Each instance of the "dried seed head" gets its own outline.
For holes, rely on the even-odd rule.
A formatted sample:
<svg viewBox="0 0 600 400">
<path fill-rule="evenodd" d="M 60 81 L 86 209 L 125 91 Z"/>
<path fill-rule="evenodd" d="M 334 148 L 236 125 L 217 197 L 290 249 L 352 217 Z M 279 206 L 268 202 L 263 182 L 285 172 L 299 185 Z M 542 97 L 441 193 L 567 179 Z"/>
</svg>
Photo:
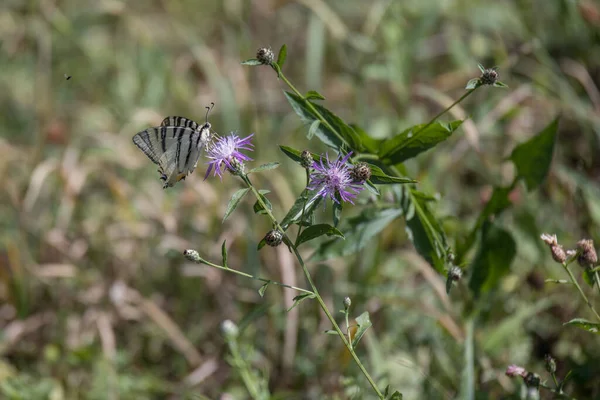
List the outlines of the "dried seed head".
<svg viewBox="0 0 600 400">
<path fill-rule="evenodd" d="M 546 369 L 549 373 L 554 374 L 556 371 L 556 362 L 554 358 L 549 354 L 546 354 L 544 358 L 545 360 Z"/>
<path fill-rule="evenodd" d="M 196 250 L 190 249 L 186 249 L 183 253 L 186 258 L 191 261 L 196 262 L 200 262 L 201 258 L 199 254 Z"/>
<path fill-rule="evenodd" d="M 280 231 L 276 229 L 270 231 L 266 234 L 264 238 L 266 243 L 271 247 L 275 247 L 279 246 L 282 242 L 283 238 L 283 233 Z"/>
<path fill-rule="evenodd" d="M 301 165 L 306 169 L 308 169 L 312 167 L 314 161 L 311 154 L 308 150 L 304 150 L 301 154 Z"/>
<path fill-rule="evenodd" d="M 480 78 L 480 82 L 483 84 L 488 85 L 492 85 L 496 83 L 499 77 L 499 75 L 496 69 L 497 68 L 492 68 L 488 69 L 485 69 Z"/>
<path fill-rule="evenodd" d="M 351 172 L 351 175 L 355 182 L 363 182 L 369 179 L 370 179 L 371 175 L 372 174 L 371 169 L 367 163 L 363 162 L 357 162 L 359 163 L 355 164 Z"/>
<path fill-rule="evenodd" d="M 594 266 L 598 263 L 598 259 L 596 251 L 594 247 L 593 240 L 589 239 L 581 239 L 577 244 L 579 251 L 578 262 L 582 267 L 586 268 L 590 268 Z"/>
<path fill-rule="evenodd" d="M 542 234 L 541 238 L 550 248 L 553 259 L 557 262 L 560 263 L 566 262 L 567 256 L 562 246 L 558 244 L 556 235 Z"/>
<path fill-rule="evenodd" d="M 449 269 L 448 274 L 448 279 L 452 280 L 453 281 L 458 281 L 461 279 L 462 275 L 462 270 L 460 267 L 456 266 L 453 266 Z"/>
<path fill-rule="evenodd" d="M 270 65 L 273 63 L 274 59 L 274 54 L 271 48 L 269 47 L 270 48 L 263 47 L 265 48 L 259 48 L 257 52 L 256 57 L 258 61 L 265 65 Z"/>
<path fill-rule="evenodd" d="M 346 296 L 343 301 L 344 306 L 347 311 L 351 305 L 351 301 L 350 297 Z"/>
</svg>

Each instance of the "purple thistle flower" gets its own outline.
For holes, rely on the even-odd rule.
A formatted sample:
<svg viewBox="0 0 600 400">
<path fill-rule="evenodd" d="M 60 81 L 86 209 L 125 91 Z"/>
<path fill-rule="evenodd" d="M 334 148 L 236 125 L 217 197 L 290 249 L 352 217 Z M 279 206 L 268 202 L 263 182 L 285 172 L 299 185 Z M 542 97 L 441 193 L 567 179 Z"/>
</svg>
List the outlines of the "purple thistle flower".
<svg viewBox="0 0 600 400">
<path fill-rule="evenodd" d="M 352 166 L 347 163 L 352 151 L 343 157 L 341 153 L 336 160 L 331 162 L 326 153 L 326 157 L 321 157 L 320 162 L 313 162 L 312 168 L 314 169 L 310 176 L 310 183 L 308 187 L 309 190 L 317 190 L 315 197 L 322 197 L 326 199 L 328 197 L 334 202 L 338 203 L 337 194 L 342 201 L 354 204 L 352 200 L 356 198 L 357 194 L 364 189 L 363 184 L 354 180 L 352 176 Z"/>
<path fill-rule="evenodd" d="M 236 169 L 231 165 L 234 159 L 240 162 L 252 160 L 251 158 L 241 152 L 240 150 L 245 150 L 252 151 L 254 146 L 251 142 L 252 134 L 242 139 L 232 132 L 228 137 L 221 137 L 208 148 L 207 157 L 212 160 L 208 161 L 209 166 L 206 173 L 205 178 L 206 179 L 214 168 L 214 176 L 218 175 L 222 180 L 222 175 L 227 169 L 232 170 Z"/>
</svg>

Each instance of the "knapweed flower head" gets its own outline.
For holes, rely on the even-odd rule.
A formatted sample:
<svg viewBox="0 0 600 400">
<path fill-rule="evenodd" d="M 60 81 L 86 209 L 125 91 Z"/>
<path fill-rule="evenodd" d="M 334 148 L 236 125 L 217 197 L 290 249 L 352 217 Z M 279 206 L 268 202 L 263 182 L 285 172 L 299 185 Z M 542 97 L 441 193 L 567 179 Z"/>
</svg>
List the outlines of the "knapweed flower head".
<svg viewBox="0 0 600 400">
<path fill-rule="evenodd" d="M 269 47 L 262 47 L 264 48 L 260 48 L 257 50 L 256 59 L 262 64 L 267 65 L 271 65 L 273 62 L 275 57 L 273 52 L 271 48 Z"/>
<path fill-rule="evenodd" d="M 583 239 L 576 243 L 579 251 L 578 260 L 579 265 L 585 268 L 589 268 L 592 267 L 598 263 L 598 259 L 593 240 L 589 239 Z"/>
<path fill-rule="evenodd" d="M 510 377 L 514 377 L 519 376 L 525 377 L 527 375 L 527 371 L 522 367 L 512 364 L 507 367 L 505 374 Z"/>
<path fill-rule="evenodd" d="M 564 250 L 562 246 L 558 243 L 556 235 L 551 235 L 545 233 L 541 235 L 541 239 L 549 246 L 553 258 L 556 262 L 561 263 L 565 262 L 567 258 L 567 255 Z"/>
<path fill-rule="evenodd" d="M 252 151 L 254 146 L 251 142 L 252 134 L 242 139 L 232 132 L 229 136 L 219 138 L 208 147 L 207 156 L 210 159 L 208 168 L 205 176 L 205 180 L 214 168 L 214 176 L 218 175 L 222 179 L 223 172 L 227 170 L 231 171 L 235 173 L 239 170 L 239 166 L 245 161 L 253 160 L 240 151 L 243 150 Z"/>
<path fill-rule="evenodd" d="M 347 162 L 352 153 L 351 152 L 343 156 L 340 154 L 334 162 L 330 161 L 327 154 L 324 158 L 322 155 L 319 162 L 315 161 L 312 166 L 313 170 L 310 175 L 310 181 L 308 190 L 317 190 L 316 197 L 330 198 L 334 202 L 339 203 L 338 197 L 344 202 L 349 202 L 353 204 L 353 199 L 355 199 L 358 193 L 364 189 L 363 183 L 355 180 L 352 173 L 352 166 Z"/>
</svg>

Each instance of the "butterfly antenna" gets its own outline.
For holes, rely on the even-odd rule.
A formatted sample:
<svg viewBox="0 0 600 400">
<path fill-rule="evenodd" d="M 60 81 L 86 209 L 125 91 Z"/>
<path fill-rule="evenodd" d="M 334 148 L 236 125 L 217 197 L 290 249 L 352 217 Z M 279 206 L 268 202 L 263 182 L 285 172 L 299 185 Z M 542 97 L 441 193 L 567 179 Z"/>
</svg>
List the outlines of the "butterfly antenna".
<svg viewBox="0 0 600 400">
<path fill-rule="evenodd" d="M 211 102 L 211 106 L 210 107 L 206 106 L 205 108 L 207 109 L 205 120 L 205 122 L 208 122 L 208 115 L 210 111 L 214 108 L 215 103 L 213 102 Z"/>
</svg>

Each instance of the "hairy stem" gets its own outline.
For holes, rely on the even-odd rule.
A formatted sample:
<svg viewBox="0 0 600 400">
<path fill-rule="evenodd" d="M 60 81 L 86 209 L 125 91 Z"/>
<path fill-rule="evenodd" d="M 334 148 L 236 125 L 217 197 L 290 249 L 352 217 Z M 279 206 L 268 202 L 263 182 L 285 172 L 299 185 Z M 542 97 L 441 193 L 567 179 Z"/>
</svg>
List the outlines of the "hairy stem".
<svg viewBox="0 0 600 400">
<path fill-rule="evenodd" d="M 279 223 L 267 207 L 259 193 L 254 187 L 248 177 L 245 175 L 241 177 L 251 191 L 252 191 L 258 202 L 265 210 L 272 222 L 284 234 L 283 239 L 292 251 L 296 257 L 312 290 L 312 292 L 320 307 L 325 314 L 353 358 L 355 362 L 377 395 L 381 399 L 385 398 L 353 349 L 350 341 L 347 340 L 345 335 L 335 320 L 324 301 L 320 295 L 316 286 L 297 248 L 281 227 Z"/>
<path fill-rule="evenodd" d="M 561 264 L 569 276 L 569 277 L 571 281 L 576 287 L 581 297 L 599 321 L 600 321 L 600 316 L 595 309 L 592 304 L 588 299 L 573 274 L 568 267 L 568 262 L 564 262 Z"/>
</svg>

